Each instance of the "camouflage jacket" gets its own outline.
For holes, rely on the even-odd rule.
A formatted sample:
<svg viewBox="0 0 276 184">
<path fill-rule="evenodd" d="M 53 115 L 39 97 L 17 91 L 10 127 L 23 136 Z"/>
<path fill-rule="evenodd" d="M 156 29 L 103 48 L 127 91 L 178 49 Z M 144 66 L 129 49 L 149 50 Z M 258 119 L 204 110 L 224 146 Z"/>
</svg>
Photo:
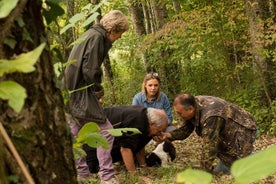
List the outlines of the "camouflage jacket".
<svg viewBox="0 0 276 184">
<path fill-rule="evenodd" d="M 253 149 L 253 144 L 256 134 L 256 124 L 252 115 L 234 104 L 231 103 L 217 97 L 207 96 L 196 96 L 197 104 L 195 117 L 183 123 L 183 126 L 171 133 L 172 137 L 171 140 L 182 140 L 188 137 L 194 130 L 198 136 L 202 137 L 204 142 L 201 164 L 206 170 L 211 171 L 213 166 L 213 162 L 216 157 L 220 158 L 226 165 L 230 166 L 234 161 L 251 153 Z"/>
</svg>

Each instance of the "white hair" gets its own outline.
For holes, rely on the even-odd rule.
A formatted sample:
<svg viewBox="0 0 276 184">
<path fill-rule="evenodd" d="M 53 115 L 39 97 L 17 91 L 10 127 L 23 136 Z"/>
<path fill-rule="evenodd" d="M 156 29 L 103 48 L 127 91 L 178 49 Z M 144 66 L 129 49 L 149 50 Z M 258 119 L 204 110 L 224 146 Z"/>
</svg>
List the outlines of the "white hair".
<svg viewBox="0 0 276 184">
<path fill-rule="evenodd" d="M 160 109 L 151 108 L 147 108 L 147 116 L 150 123 L 152 123 L 156 124 L 157 127 L 161 127 L 162 126 L 164 122 L 168 121 L 168 118 L 164 110 Z"/>
</svg>

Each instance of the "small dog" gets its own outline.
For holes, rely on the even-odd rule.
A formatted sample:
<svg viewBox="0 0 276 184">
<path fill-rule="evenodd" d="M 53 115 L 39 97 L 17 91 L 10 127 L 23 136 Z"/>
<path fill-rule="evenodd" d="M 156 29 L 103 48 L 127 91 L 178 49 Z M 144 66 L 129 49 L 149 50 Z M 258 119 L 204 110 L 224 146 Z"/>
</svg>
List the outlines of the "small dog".
<svg viewBox="0 0 276 184">
<path fill-rule="evenodd" d="M 176 155 L 176 151 L 174 146 L 169 140 L 165 140 L 165 141 L 157 145 L 157 147 L 151 152 L 146 155 L 146 162 L 147 166 L 151 167 L 155 166 L 158 167 L 167 167 L 169 162 L 171 162 L 175 159 Z"/>
</svg>

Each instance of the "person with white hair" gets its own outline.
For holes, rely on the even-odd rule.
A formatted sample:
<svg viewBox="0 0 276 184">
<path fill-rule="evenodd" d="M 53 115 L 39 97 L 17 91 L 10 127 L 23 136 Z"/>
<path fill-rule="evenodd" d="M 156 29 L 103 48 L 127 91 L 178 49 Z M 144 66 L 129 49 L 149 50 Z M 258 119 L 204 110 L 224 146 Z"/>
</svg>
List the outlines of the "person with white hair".
<svg viewBox="0 0 276 184">
<path fill-rule="evenodd" d="M 167 128 L 168 124 L 168 119 L 166 114 L 164 110 L 152 108 L 145 108 L 141 106 L 118 106 L 114 107 L 103 108 L 108 118 L 112 123 L 114 128 L 137 128 L 142 134 L 138 134 L 132 135 L 127 132 L 123 133 L 123 135 L 115 138 L 111 154 L 114 162 L 123 161 L 128 172 L 135 175 L 137 172 L 135 160 L 137 160 L 139 167 L 146 167 L 146 159 L 145 161 L 146 154 L 145 147 L 148 142 L 155 136 L 161 135 L 162 132 Z M 95 156 L 95 150 L 94 150 L 87 147 L 83 149 L 86 151 L 87 155 L 86 159 L 90 169 L 91 173 L 98 173 L 98 162 Z"/>
<path fill-rule="evenodd" d="M 102 107 L 98 100 L 96 93 L 101 91 L 104 89 L 101 85 L 103 72 L 102 71 L 101 66 L 104 60 L 112 46 L 113 43 L 121 37 L 123 33 L 129 29 L 128 19 L 120 10 L 112 10 L 104 15 L 100 22 L 100 23 L 94 25 L 80 36 L 83 40 L 80 44 L 74 45 L 69 56 L 68 61 L 73 63 L 66 66 L 63 83 L 63 87 L 65 90 L 74 91 L 69 98 L 68 108 L 68 112 L 79 123 L 70 123 L 71 131 L 75 137 L 76 137 L 81 127 L 88 122 L 93 122 L 97 123 L 100 129 L 100 133 L 107 139 L 109 144 L 113 145 L 114 137 L 107 133 L 106 129 L 112 129 L 112 126 L 107 119 Z M 101 184 L 117 184 L 119 183 L 114 176 L 115 174 L 110 153 L 111 149 L 103 149 L 99 148 L 97 151 L 97 156 L 100 161 L 100 170 Z M 77 160 L 77 169 L 79 181 L 84 182 L 89 179 L 90 173 L 84 157 Z"/>
</svg>

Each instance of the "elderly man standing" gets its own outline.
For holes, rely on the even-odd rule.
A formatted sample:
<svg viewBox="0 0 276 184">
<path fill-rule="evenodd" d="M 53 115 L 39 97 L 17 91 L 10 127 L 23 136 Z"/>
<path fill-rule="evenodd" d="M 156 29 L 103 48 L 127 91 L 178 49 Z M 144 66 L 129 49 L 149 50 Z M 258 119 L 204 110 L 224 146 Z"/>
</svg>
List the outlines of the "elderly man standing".
<svg viewBox="0 0 276 184">
<path fill-rule="evenodd" d="M 119 137 L 116 137 L 113 146 L 111 154 L 114 162 L 123 161 L 127 170 L 131 173 L 135 175 L 137 171 L 136 168 L 135 160 L 137 160 L 140 167 L 146 166 L 145 157 L 145 145 L 151 140 L 153 136 L 157 136 L 161 134 L 167 128 L 168 124 L 168 119 L 166 114 L 164 110 L 152 108 L 146 108 L 139 106 L 119 106 L 106 108 L 104 110 L 108 118 L 115 128 L 136 128 L 143 134 L 130 135 L 126 133 Z M 86 147 L 85 150 L 87 154 L 86 160 L 89 166 L 91 172 L 94 173 L 98 171 L 98 162 L 95 156 L 95 151 Z"/>
<path fill-rule="evenodd" d="M 256 127 L 256 123 L 252 115 L 241 108 L 220 98 L 211 96 L 194 96 L 190 94 L 178 94 L 174 100 L 173 107 L 177 115 L 183 119 L 183 126 L 170 133 L 163 133 L 162 139 L 177 140 L 182 140 L 187 138 L 194 130 L 198 136 L 202 137 L 204 142 L 203 147 L 203 152 L 201 161 L 201 165 L 206 171 L 215 172 L 230 173 L 230 168 L 233 162 L 238 159 L 249 155 L 253 150 L 253 144 L 255 140 L 257 128 Z M 213 162 L 217 156 L 220 160 L 216 168 L 213 168 Z"/>
</svg>

